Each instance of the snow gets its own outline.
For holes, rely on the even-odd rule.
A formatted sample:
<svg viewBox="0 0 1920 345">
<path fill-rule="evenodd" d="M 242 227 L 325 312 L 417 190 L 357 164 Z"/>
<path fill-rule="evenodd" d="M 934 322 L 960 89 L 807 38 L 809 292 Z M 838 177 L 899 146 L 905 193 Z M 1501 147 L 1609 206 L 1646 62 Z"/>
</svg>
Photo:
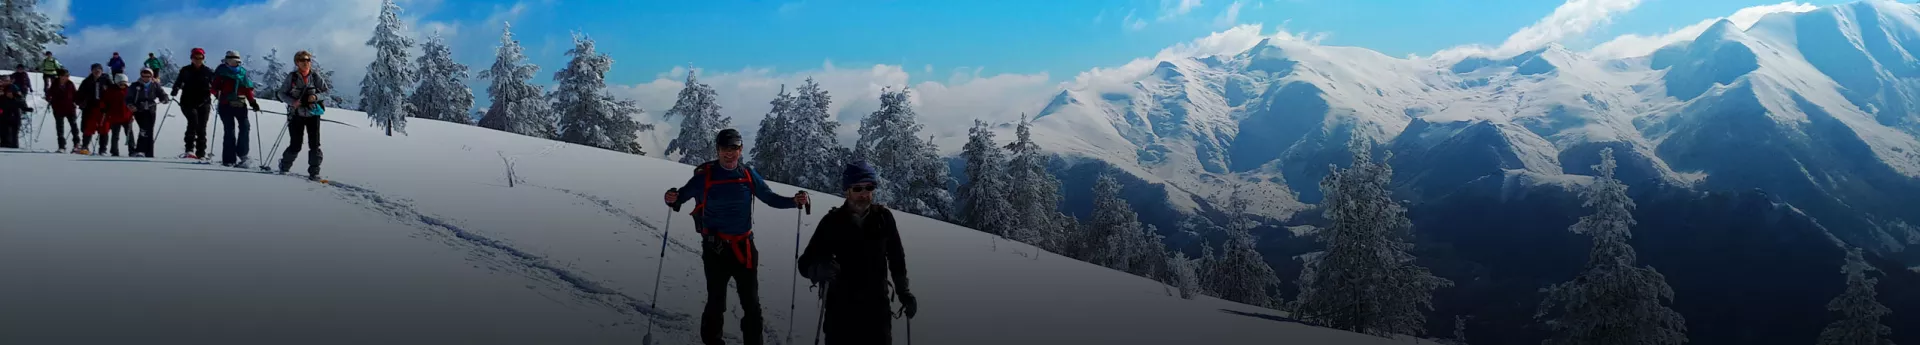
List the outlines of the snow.
<svg viewBox="0 0 1920 345">
<path fill-rule="evenodd" d="M 659 344 L 695 344 L 698 313 L 705 295 L 689 217 L 660 208 L 658 193 L 684 183 L 692 166 L 439 121 L 421 121 L 391 138 L 352 111 L 336 110 L 326 115 L 360 127 L 322 123 L 327 158 L 323 172 L 336 186 L 169 159 L 98 157 L 0 150 L 0 238 L 0 277 L 0 333 L 0 342 L 129 342 L 168 338 L 201 342 L 318 341 L 343 343 L 399 340 L 418 343 L 638 342 L 652 316 Z M 1182 300 L 1157 282 L 1051 254 L 1035 257 L 1031 246 L 998 242 L 976 231 L 901 213 L 912 287 L 922 304 L 912 340 L 925 344 L 1116 344 L 1239 343 L 1253 339 L 1322 344 L 1394 344 L 1402 342 L 1281 321 L 1282 312 L 1206 298 Z M 755 215 L 763 265 L 760 278 L 769 338 L 784 338 L 792 322 L 795 342 L 809 342 L 818 310 L 809 290 L 789 301 L 794 238 L 806 234 L 839 199 L 814 192 L 817 208 L 811 215 L 759 206 Z M 167 157 L 181 152 L 182 119 L 172 118 L 156 135 L 156 152 Z M 658 309 L 648 309 L 661 245 L 668 247 Z M 262 114 L 255 129 L 269 145 L 285 118 Z M 516 156 L 519 182 L 508 188 L 501 156 Z M 49 133 L 28 149 L 49 150 L 55 145 Z M 738 313 L 729 312 L 727 333 L 737 338 Z M 906 338 L 906 320 L 894 320 L 896 338 Z M 778 194 L 792 195 L 793 186 L 771 184 Z M 659 241 L 670 220 L 669 243 Z M 283 106 L 263 99 L 265 110 Z"/>
</svg>

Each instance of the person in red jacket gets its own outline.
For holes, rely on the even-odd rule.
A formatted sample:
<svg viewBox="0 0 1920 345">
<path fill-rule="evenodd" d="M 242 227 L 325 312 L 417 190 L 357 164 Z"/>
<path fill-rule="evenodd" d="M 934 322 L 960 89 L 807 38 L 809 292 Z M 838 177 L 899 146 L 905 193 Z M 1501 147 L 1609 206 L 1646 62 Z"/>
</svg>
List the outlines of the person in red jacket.
<svg viewBox="0 0 1920 345">
<path fill-rule="evenodd" d="M 54 116 L 59 152 L 67 152 L 67 139 L 70 133 L 76 149 L 86 146 L 81 140 L 80 127 L 78 122 L 77 107 L 79 103 L 75 96 L 76 92 L 76 86 L 71 80 L 68 70 L 63 68 L 57 70 L 56 74 L 48 79 L 50 81 L 44 99 L 47 100 L 48 107 Z"/>
<path fill-rule="evenodd" d="M 128 138 L 128 153 L 139 152 L 131 127 L 133 119 L 132 109 L 128 103 L 128 90 L 130 83 L 125 74 L 114 74 L 112 84 L 108 86 L 101 99 L 102 114 L 107 123 L 111 145 L 101 150 L 110 152 L 115 157 L 121 156 L 119 145 L 121 136 Z"/>
<path fill-rule="evenodd" d="M 222 140 L 221 165 L 232 167 L 242 167 L 250 165 L 248 141 L 246 139 L 251 130 L 247 115 L 249 109 L 256 112 L 260 109 L 254 94 L 254 84 L 248 77 L 247 70 L 241 66 L 241 58 L 236 51 L 228 51 L 222 65 L 215 69 L 211 91 L 217 104 L 216 111 L 222 123 Z"/>
</svg>

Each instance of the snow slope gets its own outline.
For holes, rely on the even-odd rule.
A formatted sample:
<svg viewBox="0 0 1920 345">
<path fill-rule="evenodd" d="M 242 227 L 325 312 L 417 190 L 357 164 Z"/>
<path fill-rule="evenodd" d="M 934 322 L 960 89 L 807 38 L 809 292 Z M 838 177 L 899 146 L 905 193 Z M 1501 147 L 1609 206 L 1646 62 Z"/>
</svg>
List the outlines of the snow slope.
<svg viewBox="0 0 1920 345">
<path fill-rule="evenodd" d="M 660 344 L 695 344 L 698 313 L 705 296 L 690 219 L 659 206 L 659 193 L 686 182 L 691 166 L 466 126 L 415 119 L 406 136 L 386 137 L 357 112 L 337 110 L 327 116 L 361 128 L 323 123 L 328 186 L 297 179 L 166 159 L 96 157 L 14 150 L 0 151 L 0 239 L 0 328 L 0 343 L 127 342 L 161 339 L 201 342 L 637 343 L 652 317 Z M 1154 281 L 1049 254 L 1034 255 L 1032 247 L 992 239 L 981 233 L 911 215 L 901 216 L 912 286 L 922 303 L 912 340 L 924 344 L 1138 344 L 1292 342 L 1322 344 L 1393 344 L 1397 341 L 1286 322 L 1283 313 L 1209 298 L 1182 300 Z M 820 207 L 811 214 L 760 207 L 755 215 L 762 259 L 761 290 L 770 338 L 810 342 L 818 308 L 807 290 L 790 299 L 795 236 L 806 235 L 838 198 L 816 193 Z M 182 118 L 172 118 L 157 134 L 157 152 L 166 157 L 181 152 Z M 262 141 L 271 144 L 284 118 L 261 115 Z M 668 247 L 660 295 L 650 297 L 661 245 Z M 508 188 L 502 156 L 512 157 L 519 182 Z M 31 149 L 52 150 L 52 135 L 46 132 Z M 729 313 L 728 336 L 738 338 L 738 313 Z M 895 320 L 895 338 L 905 339 L 906 320 Z M 797 189 L 774 183 L 775 191 L 788 195 Z M 668 244 L 659 240 L 671 220 Z M 283 105 L 263 100 L 269 110 Z"/>
</svg>

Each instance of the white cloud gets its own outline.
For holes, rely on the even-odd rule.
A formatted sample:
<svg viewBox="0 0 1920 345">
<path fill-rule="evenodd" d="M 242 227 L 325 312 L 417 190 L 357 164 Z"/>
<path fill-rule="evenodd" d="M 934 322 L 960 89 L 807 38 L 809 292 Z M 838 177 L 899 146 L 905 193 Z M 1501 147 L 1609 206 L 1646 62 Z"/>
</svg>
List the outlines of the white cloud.
<svg viewBox="0 0 1920 345">
<path fill-rule="evenodd" d="M 1121 23 L 1123 28 L 1129 31 L 1136 31 L 1144 29 L 1148 23 L 1142 18 L 1136 17 L 1137 10 L 1129 10 L 1128 14 L 1123 19 Z"/>
<path fill-rule="evenodd" d="M 1001 122 L 1013 121 L 1021 112 L 1036 113 L 1059 87 L 1046 73 L 981 75 L 982 69 L 957 69 L 944 81 L 926 81 L 909 85 L 910 74 L 903 66 L 884 65 L 850 68 L 837 67 L 829 61 L 816 70 L 781 72 L 765 68 L 749 68 L 727 72 L 697 70 L 700 81 L 714 87 L 719 96 L 722 114 L 732 117 L 735 128 L 741 129 L 748 140 L 752 139 L 760 121 L 771 108 L 770 102 L 783 85 L 791 90 L 812 76 L 832 97 L 831 112 L 842 122 L 841 139 L 850 141 L 856 138 L 859 121 L 878 107 L 879 96 L 884 88 L 911 87 L 914 108 L 926 128 L 922 135 L 949 136 L 964 132 L 974 119 Z M 663 147 L 677 132 L 678 117 L 669 121 L 660 119 L 676 100 L 689 69 L 677 66 L 672 70 L 658 74 L 654 80 L 636 85 L 609 85 L 614 94 L 637 101 L 647 112 L 639 120 L 660 125 L 655 132 L 642 134 L 645 147 Z"/>
<path fill-rule="evenodd" d="M 1431 58 L 1448 59 L 1477 55 L 1501 56 L 1515 54 L 1541 47 L 1566 39 L 1580 36 L 1597 27 L 1610 22 L 1613 16 L 1629 11 L 1640 4 L 1642 0 L 1567 0 L 1552 13 L 1533 24 L 1519 30 L 1508 37 L 1502 44 L 1495 48 L 1473 45 L 1460 46 L 1436 52 Z"/>
<path fill-rule="evenodd" d="M 1238 18 L 1240 11 L 1244 4 L 1242 1 L 1235 1 L 1217 17 L 1214 22 L 1214 25 L 1218 27 L 1230 27 L 1238 23 Z"/>
<path fill-rule="evenodd" d="M 1749 28 L 1766 15 L 1777 13 L 1795 13 L 1813 11 L 1819 7 L 1810 4 L 1788 1 L 1782 3 L 1749 7 L 1738 10 L 1731 16 L 1708 19 L 1679 29 L 1671 30 L 1668 33 L 1650 36 L 1635 34 L 1622 35 L 1592 48 L 1589 54 L 1597 58 L 1621 58 L 1645 56 L 1664 46 L 1680 42 L 1693 40 L 1714 23 L 1725 18 L 1743 30 Z"/>
<path fill-rule="evenodd" d="M 53 24 L 66 24 L 72 22 L 73 18 L 70 11 L 71 5 L 71 0 L 47 0 L 36 4 L 36 10 L 46 15 Z"/>
<path fill-rule="evenodd" d="M 1093 18 L 1092 22 L 1095 24 L 1099 24 L 1103 22 L 1107 14 L 1108 10 L 1107 9 L 1103 9 Z"/>
<path fill-rule="evenodd" d="M 1202 0 L 1161 0 L 1159 21 L 1165 21 L 1175 19 L 1186 15 L 1202 5 Z"/>
</svg>

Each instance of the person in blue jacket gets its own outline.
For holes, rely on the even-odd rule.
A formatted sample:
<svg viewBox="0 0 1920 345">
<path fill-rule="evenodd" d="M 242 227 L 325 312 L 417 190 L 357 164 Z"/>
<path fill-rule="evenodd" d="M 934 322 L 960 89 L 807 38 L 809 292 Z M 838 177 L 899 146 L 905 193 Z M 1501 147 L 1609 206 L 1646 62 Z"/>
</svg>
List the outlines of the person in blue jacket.
<svg viewBox="0 0 1920 345">
<path fill-rule="evenodd" d="M 118 52 L 114 52 L 107 66 L 110 67 L 112 74 L 123 74 L 126 65 L 120 56 Z"/>
<path fill-rule="evenodd" d="M 718 159 L 701 164 L 683 187 L 666 192 L 664 199 L 668 206 L 676 210 L 689 199 L 700 199 L 691 213 L 703 241 L 703 260 L 708 296 L 702 316 L 700 333 L 704 343 L 710 345 L 724 345 L 721 336 L 726 308 L 726 290 L 729 279 L 735 280 L 744 315 L 740 326 L 746 345 L 760 345 L 763 340 L 763 320 L 759 301 L 757 276 L 758 250 L 753 241 L 752 224 L 753 199 L 757 199 L 775 209 L 790 209 L 811 205 L 804 190 L 789 198 L 774 193 L 759 174 L 740 162 L 743 146 L 740 134 L 735 129 L 726 129 L 717 134 L 715 142 L 718 149 Z"/>
</svg>

